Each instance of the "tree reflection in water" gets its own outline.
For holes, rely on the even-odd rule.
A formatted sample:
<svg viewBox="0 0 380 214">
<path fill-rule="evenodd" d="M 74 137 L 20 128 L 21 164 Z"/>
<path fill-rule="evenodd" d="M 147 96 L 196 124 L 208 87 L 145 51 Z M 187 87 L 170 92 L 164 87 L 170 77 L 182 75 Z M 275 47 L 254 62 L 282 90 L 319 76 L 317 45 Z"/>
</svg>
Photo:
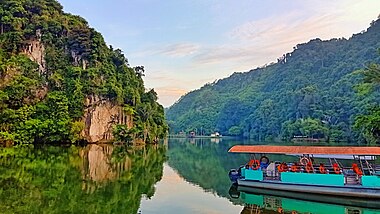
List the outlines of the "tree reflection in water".
<svg viewBox="0 0 380 214">
<path fill-rule="evenodd" d="M 139 207 L 140 201 L 143 196 L 150 197 L 154 194 L 154 184 L 161 179 L 165 157 L 165 147 L 156 145 L 136 148 L 124 146 L 102 145 L 88 145 L 84 147 L 65 147 L 24 145 L 7 148 L 0 148 L 0 209 L 2 213 L 136 213 Z"/>
</svg>

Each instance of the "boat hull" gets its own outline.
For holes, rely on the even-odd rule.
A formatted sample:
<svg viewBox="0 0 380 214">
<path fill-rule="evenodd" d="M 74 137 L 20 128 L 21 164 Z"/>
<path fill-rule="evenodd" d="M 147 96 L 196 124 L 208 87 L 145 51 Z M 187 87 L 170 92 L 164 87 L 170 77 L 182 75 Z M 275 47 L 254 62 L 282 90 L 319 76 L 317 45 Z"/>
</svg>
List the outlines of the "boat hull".
<svg viewBox="0 0 380 214">
<path fill-rule="evenodd" d="M 380 188 L 366 188 L 350 185 L 340 186 L 332 186 L 301 184 L 288 183 L 284 183 L 280 181 L 258 181 L 242 179 L 238 179 L 237 182 L 239 186 L 243 186 L 255 188 L 260 188 L 272 190 L 285 191 L 300 193 L 309 193 L 313 194 L 326 195 L 346 197 L 354 197 L 372 199 L 380 199 Z"/>
<path fill-rule="evenodd" d="M 376 199 L 370 200 L 366 198 L 351 198 L 328 195 L 324 195 L 322 196 L 318 194 L 305 193 L 301 193 L 285 191 L 281 191 L 268 189 L 248 187 L 244 186 L 238 186 L 235 191 L 248 193 L 258 195 L 265 195 L 281 197 L 316 202 L 343 205 L 353 207 L 359 207 L 375 209 L 380 209 L 380 205 L 379 200 Z"/>
</svg>

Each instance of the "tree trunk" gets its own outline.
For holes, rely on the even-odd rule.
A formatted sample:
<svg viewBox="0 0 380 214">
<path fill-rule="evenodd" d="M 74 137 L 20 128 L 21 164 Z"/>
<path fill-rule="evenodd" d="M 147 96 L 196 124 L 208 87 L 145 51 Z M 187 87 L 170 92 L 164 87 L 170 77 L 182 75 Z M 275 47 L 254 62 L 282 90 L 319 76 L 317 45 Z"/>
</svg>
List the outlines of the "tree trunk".
<svg viewBox="0 0 380 214">
<path fill-rule="evenodd" d="M 147 128 L 145 123 L 144 125 L 144 132 L 143 136 L 144 134 L 143 138 L 145 139 L 143 139 L 144 143 L 146 143 L 147 133 Z"/>
</svg>

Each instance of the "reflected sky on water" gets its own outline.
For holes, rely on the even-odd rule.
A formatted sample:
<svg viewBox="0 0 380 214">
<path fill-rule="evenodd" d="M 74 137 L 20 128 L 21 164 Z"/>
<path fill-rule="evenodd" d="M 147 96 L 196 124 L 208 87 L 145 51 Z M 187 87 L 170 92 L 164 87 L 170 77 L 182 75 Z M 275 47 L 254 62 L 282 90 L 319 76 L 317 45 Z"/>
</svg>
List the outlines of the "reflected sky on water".
<svg viewBox="0 0 380 214">
<path fill-rule="evenodd" d="M 164 164 L 164 172 L 162 180 L 156 185 L 156 194 L 150 199 L 142 198 L 140 213 L 144 214 L 153 213 L 161 213 L 172 214 L 177 213 L 188 214 L 197 213 L 201 214 L 226 213 L 239 213 L 243 209 L 243 205 L 234 205 L 227 199 L 205 191 L 200 187 L 186 181 L 177 174 L 168 164 Z"/>
</svg>

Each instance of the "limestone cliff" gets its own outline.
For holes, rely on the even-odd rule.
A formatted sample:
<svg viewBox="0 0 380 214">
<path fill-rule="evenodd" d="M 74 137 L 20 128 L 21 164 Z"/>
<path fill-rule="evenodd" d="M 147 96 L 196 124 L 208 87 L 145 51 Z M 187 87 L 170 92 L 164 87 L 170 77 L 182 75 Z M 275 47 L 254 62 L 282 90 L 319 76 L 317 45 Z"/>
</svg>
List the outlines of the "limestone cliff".
<svg viewBox="0 0 380 214">
<path fill-rule="evenodd" d="M 39 71 L 41 75 L 46 72 L 45 50 L 45 47 L 41 41 L 41 37 L 42 35 L 40 30 L 37 30 L 36 33 L 35 37 L 27 41 L 25 41 L 23 47 L 22 52 L 27 55 L 30 59 L 36 62 L 39 66 Z"/>
<path fill-rule="evenodd" d="M 83 120 L 85 127 L 82 133 L 83 138 L 90 143 L 111 141 L 113 138 L 112 133 L 112 129 L 114 125 L 118 124 L 127 125 L 130 129 L 133 125 L 132 117 L 124 112 L 121 106 L 115 104 L 109 100 L 95 95 L 91 95 L 86 98 L 85 105 L 86 106 L 84 115 Z"/>
</svg>

